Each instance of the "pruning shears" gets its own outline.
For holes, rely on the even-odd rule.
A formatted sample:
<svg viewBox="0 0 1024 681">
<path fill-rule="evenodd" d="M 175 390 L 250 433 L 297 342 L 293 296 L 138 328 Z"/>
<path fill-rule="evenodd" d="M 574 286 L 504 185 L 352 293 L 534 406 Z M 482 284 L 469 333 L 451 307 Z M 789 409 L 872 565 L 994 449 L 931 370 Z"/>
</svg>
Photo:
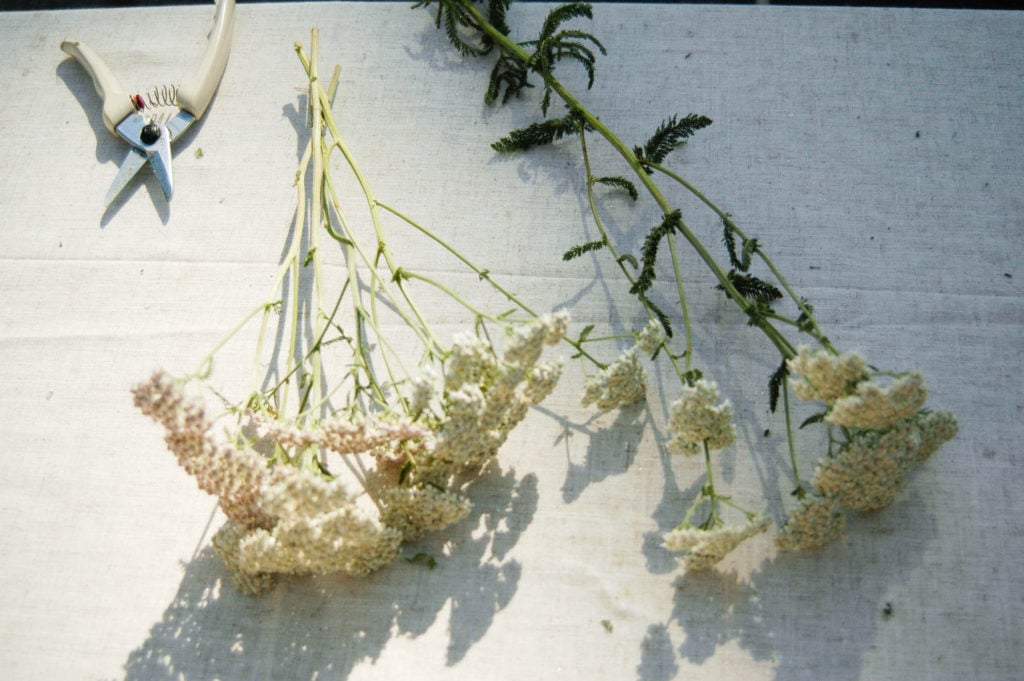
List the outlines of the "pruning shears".
<svg viewBox="0 0 1024 681">
<path fill-rule="evenodd" d="M 179 85 L 159 85 L 140 92 L 129 92 L 123 89 L 103 60 L 88 46 L 78 41 L 64 40 L 60 48 L 80 63 L 90 75 L 103 104 L 103 120 L 106 129 L 128 142 L 130 148 L 105 198 L 105 206 L 109 206 L 141 168 L 148 163 L 157 177 L 166 198 L 171 199 L 173 192 L 171 145 L 205 113 L 223 76 L 229 53 L 235 1 L 231 0 L 217 0 L 215 22 L 206 52 L 196 75 L 190 80 Z"/>
</svg>

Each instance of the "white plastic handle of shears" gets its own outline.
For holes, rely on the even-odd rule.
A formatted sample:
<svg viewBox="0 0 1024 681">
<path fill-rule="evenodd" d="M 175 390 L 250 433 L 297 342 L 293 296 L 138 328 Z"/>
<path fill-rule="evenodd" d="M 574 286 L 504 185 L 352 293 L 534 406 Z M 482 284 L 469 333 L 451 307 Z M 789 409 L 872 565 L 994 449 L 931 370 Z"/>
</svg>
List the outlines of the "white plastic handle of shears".
<svg viewBox="0 0 1024 681">
<path fill-rule="evenodd" d="M 103 120 L 106 127 L 110 132 L 115 134 L 115 128 L 123 119 L 134 111 L 133 105 L 129 94 L 121 88 L 118 82 L 104 62 L 93 50 L 83 43 L 71 40 L 64 40 L 61 45 L 61 49 L 79 62 L 92 78 L 96 90 L 103 101 Z"/>
<path fill-rule="evenodd" d="M 214 26 L 208 47 L 197 73 L 192 79 L 179 87 L 177 97 L 179 106 L 193 115 L 198 119 L 204 114 L 222 78 L 229 55 L 235 0 L 217 0 L 217 9 Z"/>
</svg>

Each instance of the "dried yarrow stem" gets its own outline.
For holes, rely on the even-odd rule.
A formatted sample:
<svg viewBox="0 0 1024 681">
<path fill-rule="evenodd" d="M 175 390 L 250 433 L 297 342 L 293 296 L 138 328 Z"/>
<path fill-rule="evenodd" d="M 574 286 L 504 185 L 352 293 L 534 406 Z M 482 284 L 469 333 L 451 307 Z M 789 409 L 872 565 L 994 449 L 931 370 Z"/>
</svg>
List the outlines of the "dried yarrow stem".
<svg viewBox="0 0 1024 681">
<path fill-rule="evenodd" d="M 295 183 L 299 198 L 287 250 L 269 298 L 227 336 L 185 381 L 159 371 L 134 389 L 136 405 L 165 429 L 168 447 L 203 490 L 217 497 L 228 520 L 212 541 L 242 591 L 262 594 L 279 576 L 331 573 L 364 575 L 390 564 L 399 553 L 402 543 L 462 521 L 471 511 L 470 485 L 531 410 L 554 390 L 562 371 L 561 360 L 541 360 L 545 346 L 562 342 L 570 324 L 567 313 L 537 314 L 438 236 L 375 198 L 338 132 L 327 105 L 338 74 L 325 89 L 315 67 L 316 31 L 311 61 L 296 47 L 309 77 L 312 135 Z M 483 310 L 444 283 L 398 266 L 384 230 L 387 215 L 456 258 L 518 309 L 496 315 Z M 247 399 L 233 404 L 209 379 L 215 353 L 252 318 L 263 317 L 254 360 L 253 387 Z M 465 313 L 468 329 L 448 346 L 435 334 L 423 308 L 415 304 L 404 282 L 412 278 L 448 295 L 452 307 Z M 364 191 L 373 238 L 363 247 L 364 236 L 341 213 L 330 176 L 328 148 L 346 163 Z M 322 272 L 330 244 L 336 246 L 347 278 L 337 297 L 326 296 Z M 185 385 L 197 385 L 217 395 L 226 416 L 219 426 L 207 413 L 201 398 L 185 395 Z M 331 354 L 347 364 L 347 371 L 332 384 L 323 360 L 329 343 Z M 279 313 L 278 342 L 273 350 L 264 350 L 270 320 Z M 313 285 L 294 289 L 308 270 Z M 315 195 L 306 200 L 309 183 Z M 303 179 L 312 168 L 312 183 Z"/>
<path fill-rule="evenodd" d="M 444 378 L 454 388 L 436 409 L 421 411 L 418 420 L 369 418 L 350 424 L 335 416 L 306 431 L 295 424 L 263 423 L 259 429 L 293 455 L 280 460 L 301 460 L 297 453 L 315 446 L 347 457 L 385 452 L 384 461 L 404 460 L 407 464 L 400 476 L 381 474 L 366 491 L 373 494 L 379 510 L 376 517 L 365 510 L 341 480 L 282 463 L 276 465 L 258 453 L 218 441 L 213 435 L 214 427 L 198 399 L 186 397 L 182 384 L 161 371 L 134 389 L 136 406 L 166 428 L 168 445 L 203 490 L 218 496 L 229 521 L 213 542 L 243 591 L 258 593 L 272 585 L 274 575 L 338 572 L 358 576 L 384 567 L 394 559 L 402 542 L 449 526 L 465 518 L 471 507 L 470 499 L 448 488 L 463 474 L 492 460 L 512 429 L 526 416 L 528 408 L 546 397 L 557 380 L 561 362 L 538 362 L 544 343 L 559 342 L 568 317 L 561 315 L 546 315 L 517 328 L 501 360 L 489 346 L 484 354 L 480 344 L 464 336 L 450 351 L 456 369 Z"/>
</svg>

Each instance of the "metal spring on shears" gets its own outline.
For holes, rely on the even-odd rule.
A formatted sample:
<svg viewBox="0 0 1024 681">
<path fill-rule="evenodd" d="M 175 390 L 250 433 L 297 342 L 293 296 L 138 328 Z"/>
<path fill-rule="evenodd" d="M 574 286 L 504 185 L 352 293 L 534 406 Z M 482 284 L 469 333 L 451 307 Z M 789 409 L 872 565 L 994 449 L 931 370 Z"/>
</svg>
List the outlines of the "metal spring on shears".
<svg viewBox="0 0 1024 681">
<path fill-rule="evenodd" d="M 151 88 L 143 93 L 138 93 L 131 96 L 132 104 L 136 111 L 140 112 L 145 109 L 156 109 L 168 107 L 177 107 L 178 85 L 160 85 Z"/>
</svg>

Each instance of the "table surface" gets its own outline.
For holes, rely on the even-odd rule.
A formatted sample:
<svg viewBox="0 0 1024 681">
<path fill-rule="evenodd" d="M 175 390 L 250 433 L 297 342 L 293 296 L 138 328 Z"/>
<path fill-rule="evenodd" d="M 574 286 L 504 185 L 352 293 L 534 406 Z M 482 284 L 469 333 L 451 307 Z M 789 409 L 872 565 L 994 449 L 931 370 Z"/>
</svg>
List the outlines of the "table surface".
<svg viewBox="0 0 1024 681">
<path fill-rule="evenodd" d="M 1023 428 L 1024 234 L 1024 15 L 997 12 L 600 4 L 592 28 L 608 49 L 586 103 L 626 140 L 639 142 L 669 114 L 698 112 L 715 120 L 676 157 L 677 167 L 751 231 L 816 308 L 835 342 L 889 368 L 920 368 L 928 378 L 932 405 L 958 414 L 961 434 L 915 474 L 890 509 L 852 521 L 843 540 L 816 555 L 777 555 L 767 536 L 750 541 L 708 576 L 683 578 L 657 538 L 677 522 L 700 485 L 701 465 L 662 454 L 666 404 L 674 398 L 668 373 L 653 376 L 646 408 L 596 418 L 578 404 L 582 372 L 572 363 L 556 393 L 512 435 L 469 520 L 423 546 L 441 559 L 434 570 L 402 561 L 365 579 L 293 579 L 259 600 L 234 592 L 208 543 L 220 517 L 164 448 L 160 432 L 132 407 L 129 388 L 157 367 L 184 373 L 266 293 L 295 207 L 294 174 L 304 137 L 302 71 L 292 47 L 319 27 L 323 67 L 342 65 L 336 117 L 377 194 L 456 242 L 539 309 L 570 308 L 576 329 L 593 322 L 626 328 L 638 319 L 614 273 L 586 259 L 562 264 L 558 254 L 594 231 L 584 209 L 581 161 L 571 144 L 515 158 L 497 158 L 487 144 L 535 117 L 536 96 L 495 109 L 480 101 L 489 65 L 456 56 L 427 15 L 402 3 L 239 5 L 233 50 L 218 96 L 195 134 L 175 153 L 175 197 L 169 205 L 147 170 L 109 211 L 101 203 L 125 148 L 102 127 L 98 99 L 84 70 L 58 49 L 66 36 L 91 44 L 129 88 L 182 77 L 198 65 L 212 11 L 204 6 L 0 13 L 0 88 L 8 97 L 0 112 L 0 297 L 0 430 L 7 447 L 1 488 L 0 665 L 10 679 L 642 679 L 1020 679 L 1024 644 Z M 714 290 L 709 275 L 683 251 L 696 324 L 697 357 L 734 402 L 740 438 L 720 464 L 730 493 L 782 520 L 788 491 L 782 422 L 764 407 L 765 377 L 775 363 L 765 343 Z M 606 200 L 615 228 L 657 220 L 652 208 Z M 532 4 L 513 8 L 513 26 L 537 27 L 546 8 Z M 717 243 L 713 217 L 694 209 L 691 225 Z M 414 250 L 405 257 L 436 274 L 459 275 Z M 596 148 L 595 160 L 617 175 L 614 157 Z M 568 67 L 565 78 L 576 88 L 583 77 Z"/>
</svg>

